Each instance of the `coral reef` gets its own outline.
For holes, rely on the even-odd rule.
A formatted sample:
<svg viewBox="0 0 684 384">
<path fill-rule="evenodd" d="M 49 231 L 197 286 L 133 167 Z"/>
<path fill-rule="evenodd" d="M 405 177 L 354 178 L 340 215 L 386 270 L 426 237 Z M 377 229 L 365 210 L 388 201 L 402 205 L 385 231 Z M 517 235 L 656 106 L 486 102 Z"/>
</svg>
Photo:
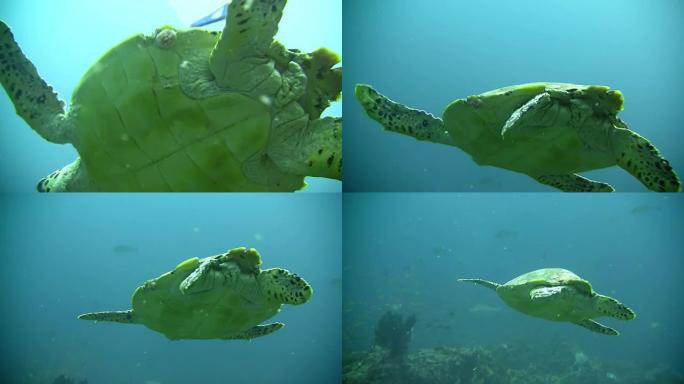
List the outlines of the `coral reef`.
<svg viewBox="0 0 684 384">
<path fill-rule="evenodd" d="M 684 383 L 684 376 L 668 367 L 664 366 L 645 368 L 634 365 L 612 365 L 588 358 L 582 352 L 576 351 L 564 344 L 554 345 L 552 349 L 545 346 L 532 347 L 525 343 L 517 345 L 504 344 L 493 347 L 479 347 L 427 348 L 408 354 L 403 364 L 389 357 L 390 353 L 388 349 L 376 346 L 365 352 L 355 352 L 355 358 L 349 360 L 343 368 L 343 384 L 372 384 L 379 383 L 414 384 L 573 384 L 579 383 L 608 384 L 622 383 L 628 384 Z"/>
<path fill-rule="evenodd" d="M 78 381 L 75 379 L 66 375 L 62 374 L 54 379 L 52 383 L 53 384 L 88 384 L 88 383 L 87 379 L 85 379 Z"/>
<path fill-rule="evenodd" d="M 412 329 L 416 322 L 416 316 L 412 315 L 405 318 L 400 314 L 393 311 L 387 311 L 382 316 L 376 325 L 375 332 L 375 345 L 389 350 L 389 357 L 398 360 L 403 360 L 408 352 L 408 346 L 410 341 Z"/>
</svg>

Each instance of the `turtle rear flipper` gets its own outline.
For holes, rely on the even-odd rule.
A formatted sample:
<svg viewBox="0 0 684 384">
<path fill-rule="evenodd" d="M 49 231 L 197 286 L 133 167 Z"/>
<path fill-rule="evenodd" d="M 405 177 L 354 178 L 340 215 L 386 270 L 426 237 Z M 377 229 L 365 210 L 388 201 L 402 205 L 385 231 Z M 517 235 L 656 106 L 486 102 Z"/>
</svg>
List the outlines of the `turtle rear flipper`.
<svg viewBox="0 0 684 384">
<path fill-rule="evenodd" d="M 681 182 L 667 160 L 663 158 L 659 151 L 645 138 L 628 129 L 624 123 L 618 122 L 623 128 L 616 127 L 612 136 L 613 148 L 616 158 L 617 164 L 635 177 L 648 188 L 654 191 L 661 192 L 677 192 L 681 191 Z"/>
<path fill-rule="evenodd" d="M 138 319 L 136 315 L 133 310 L 128 310 L 124 311 L 113 311 L 99 312 L 89 313 L 83 314 L 78 316 L 78 319 L 84 320 L 101 321 L 124 323 L 138 323 Z"/>
<path fill-rule="evenodd" d="M 238 339 L 249 340 L 270 334 L 284 327 L 284 324 L 279 322 L 268 324 L 255 326 L 244 331 L 240 333 L 227 338 L 225 339 Z"/>
<path fill-rule="evenodd" d="M 551 186 L 565 192 L 614 192 L 614 188 L 609 184 L 592 180 L 589 179 L 576 174 L 571 174 L 567 175 L 543 175 L 534 178 L 540 183 Z"/>
<path fill-rule="evenodd" d="M 288 129 L 275 130 L 268 153 L 277 167 L 291 174 L 318 177 L 324 177 L 338 180 L 342 179 L 342 118 L 327 117 L 302 123 L 306 128 L 299 134 L 292 134 L 292 130 Z"/>
<path fill-rule="evenodd" d="M 38 192 L 71 192 L 94 191 L 98 190 L 88 176 L 85 167 L 81 162 L 81 158 L 77 158 L 74 162 L 60 169 L 41 179 L 37 185 Z"/>
<path fill-rule="evenodd" d="M 618 331 L 614 329 L 601 324 L 595 321 L 590 319 L 579 321 L 573 323 L 575 324 L 595 332 L 606 335 L 615 336 L 619 335 Z"/>
<path fill-rule="evenodd" d="M 452 140 L 445 128 L 442 120 L 425 111 L 411 108 L 391 100 L 368 85 L 362 84 L 357 84 L 355 88 L 355 95 L 369 117 L 383 125 L 384 129 L 413 137 L 419 140 L 423 140 L 438 143 L 450 145 L 454 145 Z"/>
<path fill-rule="evenodd" d="M 636 315 L 634 311 L 618 301 L 610 297 L 605 296 L 597 294 L 594 299 L 595 307 L 597 311 L 600 315 L 604 316 L 608 316 L 622 320 L 630 320 L 635 319 Z"/>
<path fill-rule="evenodd" d="M 484 286 L 493 290 L 495 290 L 501 285 L 496 283 L 489 281 L 481 279 L 459 279 L 456 281 L 463 282 L 468 282 L 478 284 Z"/>
<path fill-rule="evenodd" d="M 0 81 L 14 105 L 18 115 L 22 117 L 29 125 L 33 129 L 45 139 L 51 142 L 61 144 L 74 142 L 72 136 L 73 132 L 64 117 L 64 102 L 58 99 L 58 95 L 53 90 L 40 76 L 32 63 L 24 54 L 16 42 L 9 28 L 4 22 L 0 21 Z"/>
</svg>

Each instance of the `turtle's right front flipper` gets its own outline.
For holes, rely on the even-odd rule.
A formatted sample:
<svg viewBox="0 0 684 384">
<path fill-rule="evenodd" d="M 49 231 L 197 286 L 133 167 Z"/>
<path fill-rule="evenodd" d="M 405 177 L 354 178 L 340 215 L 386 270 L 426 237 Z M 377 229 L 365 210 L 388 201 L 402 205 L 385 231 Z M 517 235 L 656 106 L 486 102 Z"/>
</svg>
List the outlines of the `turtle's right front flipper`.
<svg viewBox="0 0 684 384">
<path fill-rule="evenodd" d="M 649 189 L 658 192 L 678 192 L 682 190 L 681 182 L 669 163 L 651 143 L 647 139 L 628 129 L 625 123 L 620 120 L 613 132 L 612 141 L 614 154 L 618 165 L 630 173 Z"/>
<path fill-rule="evenodd" d="M 133 311 L 134 310 L 127 310 L 125 311 L 115 311 L 99 312 L 89 313 L 83 314 L 78 316 L 78 319 L 84 320 L 101 321 L 124 323 L 138 323 L 137 317 Z"/>
<path fill-rule="evenodd" d="M 599 323 L 595 321 L 590 319 L 585 320 L 581 320 L 573 323 L 585 328 L 591 331 L 602 334 L 611 336 L 615 336 L 620 335 L 618 331 L 614 329 Z"/>
<path fill-rule="evenodd" d="M 51 142 L 61 144 L 73 142 L 72 137 L 72 131 L 64 119 L 64 102 L 58 99 L 57 95 L 53 90 L 40 76 L 31 61 L 25 56 L 16 42 L 9 28 L 4 22 L 0 21 L 0 81 L 14 105 L 18 115 L 22 117 L 29 125 L 33 129 L 44 138 Z"/>
<path fill-rule="evenodd" d="M 236 339 L 249 340 L 270 334 L 282 328 L 283 328 L 284 324 L 279 322 L 268 324 L 255 326 L 244 331 L 236 335 L 235 334 L 225 339 Z"/>
<path fill-rule="evenodd" d="M 395 102 L 378 92 L 369 85 L 357 84 L 355 88 L 355 93 L 356 97 L 370 118 L 382 124 L 385 129 L 391 131 L 414 137 L 419 140 L 423 140 L 442 144 L 453 145 L 451 138 L 445 128 L 442 120 L 425 111 L 410 108 L 404 105 Z"/>
<path fill-rule="evenodd" d="M 576 174 L 569 174 L 565 175 L 543 175 L 534 178 L 540 183 L 551 186 L 565 192 L 614 192 L 614 188 L 609 184 L 592 180 L 589 179 Z"/>
</svg>

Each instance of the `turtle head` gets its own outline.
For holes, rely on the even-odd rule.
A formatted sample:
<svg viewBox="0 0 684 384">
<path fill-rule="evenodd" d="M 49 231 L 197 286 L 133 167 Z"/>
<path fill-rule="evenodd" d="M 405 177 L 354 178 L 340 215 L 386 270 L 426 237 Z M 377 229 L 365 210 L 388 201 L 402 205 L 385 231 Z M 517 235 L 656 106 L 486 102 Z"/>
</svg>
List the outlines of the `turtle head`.
<svg viewBox="0 0 684 384">
<path fill-rule="evenodd" d="M 606 86 L 589 86 L 585 92 L 585 96 L 590 99 L 591 103 L 595 111 L 599 111 L 604 113 L 609 116 L 613 116 L 623 110 L 624 98 L 621 92 L 617 90 L 611 90 Z"/>
<path fill-rule="evenodd" d="M 302 278 L 296 274 L 292 273 L 287 270 L 279 268 L 273 268 L 261 272 L 259 276 L 259 282 L 263 293 L 270 299 L 280 303 L 295 305 L 304 304 L 311 298 L 313 291 L 312 287 Z"/>
</svg>

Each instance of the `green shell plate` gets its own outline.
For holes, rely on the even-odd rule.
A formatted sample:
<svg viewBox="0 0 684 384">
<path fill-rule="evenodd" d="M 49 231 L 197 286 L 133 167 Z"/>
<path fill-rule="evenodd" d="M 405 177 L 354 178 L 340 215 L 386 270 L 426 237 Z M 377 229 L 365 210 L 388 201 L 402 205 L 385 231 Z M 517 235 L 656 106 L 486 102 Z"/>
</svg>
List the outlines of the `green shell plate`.
<svg viewBox="0 0 684 384">
<path fill-rule="evenodd" d="M 208 57 L 218 38 L 216 34 L 201 30 L 177 31 L 176 42 L 172 48 L 164 49 L 155 44 L 154 38 L 136 35 L 110 50 L 88 71 L 75 91 L 72 100 L 72 109 L 76 130 L 76 146 L 89 175 L 101 190 L 112 191 L 263 191 L 280 190 L 278 185 L 258 184 L 244 177 L 242 170 L 243 164 L 265 147 L 268 140 L 271 121 L 270 109 L 261 102 L 238 93 L 227 92 L 201 99 L 189 98 L 179 86 L 179 69 L 188 56 L 197 55 Z M 303 178 L 299 177 L 299 185 L 303 185 Z"/>
<path fill-rule="evenodd" d="M 622 96 L 618 91 L 609 92 L 609 87 L 556 83 L 530 83 L 497 89 L 478 95 L 456 100 L 447 106 L 443 115 L 445 126 L 455 144 L 471 155 L 474 161 L 481 165 L 491 165 L 535 176 L 547 174 L 569 174 L 616 165 L 616 160 L 612 155 L 604 152 L 593 150 L 580 140 L 576 128 L 554 122 L 553 115 L 549 125 L 531 134 L 519 136 L 512 140 L 505 140 L 501 133 L 503 127 L 514 111 L 545 90 L 573 91 L 582 96 L 581 100 L 592 103 L 594 98 L 606 99 L 604 105 L 595 106 L 597 112 L 615 115 L 622 107 Z M 590 130 L 598 121 L 590 120 L 586 124 Z M 556 121 L 564 121 L 561 117 Z"/>
<path fill-rule="evenodd" d="M 281 304 L 268 300 L 246 303 L 240 293 L 229 289 L 214 289 L 194 294 L 182 294 L 179 289 L 180 283 L 196 269 L 201 260 L 195 257 L 180 263 L 174 270 L 146 282 L 135 290 L 132 300 L 132 307 L 141 323 L 149 328 L 164 334 L 171 339 L 206 339 L 227 338 L 244 331 L 275 315 L 279 311 Z"/>
</svg>

